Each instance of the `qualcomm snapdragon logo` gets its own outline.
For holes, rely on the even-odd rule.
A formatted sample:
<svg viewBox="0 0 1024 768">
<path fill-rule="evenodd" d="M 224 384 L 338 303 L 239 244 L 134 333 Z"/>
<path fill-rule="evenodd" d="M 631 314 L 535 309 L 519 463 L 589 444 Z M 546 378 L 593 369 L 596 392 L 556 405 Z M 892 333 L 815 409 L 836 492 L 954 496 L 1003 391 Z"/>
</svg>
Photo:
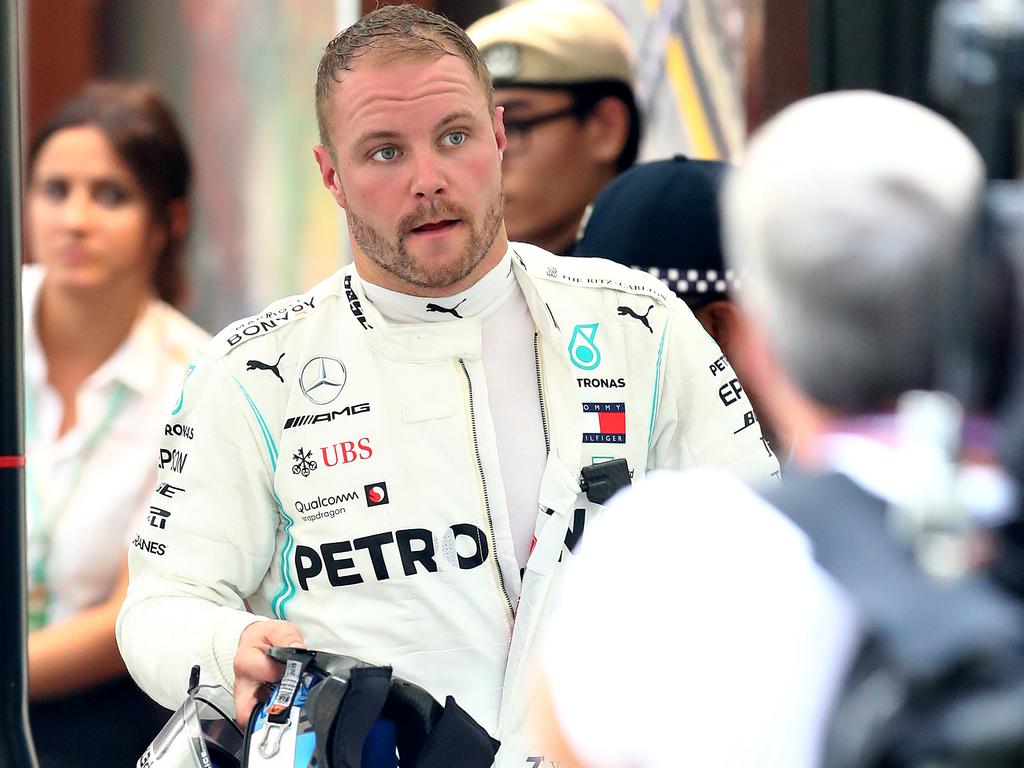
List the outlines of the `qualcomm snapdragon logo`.
<svg viewBox="0 0 1024 768">
<path fill-rule="evenodd" d="M 568 347 L 571 362 L 579 369 L 589 371 L 596 369 L 601 363 L 601 354 L 595 342 L 599 324 L 594 322 L 593 324 L 582 324 L 575 326 Z"/>
</svg>

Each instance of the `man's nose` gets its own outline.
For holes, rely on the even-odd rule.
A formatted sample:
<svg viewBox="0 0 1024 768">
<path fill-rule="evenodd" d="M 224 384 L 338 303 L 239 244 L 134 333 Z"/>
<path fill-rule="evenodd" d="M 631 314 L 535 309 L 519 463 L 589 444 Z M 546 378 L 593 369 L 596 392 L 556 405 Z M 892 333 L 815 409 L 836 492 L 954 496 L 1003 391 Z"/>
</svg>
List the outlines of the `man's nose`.
<svg viewBox="0 0 1024 768">
<path fill-rule="evenodd" d="M 414 162 L 413 194 L 419 199 L 429 198 L 445 194 L 447 187 L 446 176 L 442 157 L 435 151 L 426 151 L 415 154 Z"/>
</svg>

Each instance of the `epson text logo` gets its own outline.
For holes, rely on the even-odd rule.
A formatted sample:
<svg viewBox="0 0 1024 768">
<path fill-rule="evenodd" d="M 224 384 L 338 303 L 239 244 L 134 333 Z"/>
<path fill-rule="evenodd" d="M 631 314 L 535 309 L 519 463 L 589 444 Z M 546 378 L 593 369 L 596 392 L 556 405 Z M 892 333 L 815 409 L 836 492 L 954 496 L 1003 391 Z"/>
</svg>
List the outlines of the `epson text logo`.
<svg viewBox="0 0 1024 768">
<path fill-rule="evenodd" d="M 159 469 L 169 468 L 172 472 L 182 473 L 188 456 L 187 453 L 174 449 L 170 450 L 161 448 L 159 452 L 160 456 L 158 465 Z"/>
</svg>

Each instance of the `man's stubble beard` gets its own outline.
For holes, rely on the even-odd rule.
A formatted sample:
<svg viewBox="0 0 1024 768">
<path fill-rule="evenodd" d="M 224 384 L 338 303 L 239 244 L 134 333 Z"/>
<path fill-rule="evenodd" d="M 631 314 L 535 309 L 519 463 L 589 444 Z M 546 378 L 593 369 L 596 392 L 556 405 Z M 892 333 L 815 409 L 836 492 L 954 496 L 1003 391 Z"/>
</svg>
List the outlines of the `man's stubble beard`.
<svg viewBox="0 0 1024 768">
<path fill-rule="evenodd" d="M 395 230 L 401 233 L 394 239 L 390 239 L 350 210 L 346 211 L 349 230 L 362 252 L 381 269 L 414 286 L 427 289 L 444 289 L 456 284 L 468 277 L 484 258 L 500 232 L 502 221 L 502 197 L 499 193 L 497 200 L 486 210 L 481 225 L 477 228 L 475 219 L 462 207 L 448 204 L 430 205 L 401 220 Z M 405 246 L 406 234 L 415 222 L 435 219 L 458 219 L 470 229 L 470 236 L 458 259 L 448 261 L 432 271 L 419 264 Z"/>
</svg>

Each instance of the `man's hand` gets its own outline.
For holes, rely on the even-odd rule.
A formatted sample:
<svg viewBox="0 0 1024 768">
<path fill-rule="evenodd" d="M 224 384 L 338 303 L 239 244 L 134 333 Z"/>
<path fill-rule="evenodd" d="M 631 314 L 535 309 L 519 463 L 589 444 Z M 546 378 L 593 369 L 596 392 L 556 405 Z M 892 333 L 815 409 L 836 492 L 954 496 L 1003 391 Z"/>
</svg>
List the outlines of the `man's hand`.
<svg viewBox="0 0 1024 768">
<path fill-rule="evenodd" d="M 233 664 L 235 679 L 233 692 L 236 710 L 236 720 L 244 729 L 257 702 L 257 695 L 265 685 L 273 685 L 282 679 L 285 666 L 267 656 L 265 651 L 274 646 L 306 648 L 299 627 L 287 621 L 258 621 L 245 628 L 241 634 Z"/>
</svg>

